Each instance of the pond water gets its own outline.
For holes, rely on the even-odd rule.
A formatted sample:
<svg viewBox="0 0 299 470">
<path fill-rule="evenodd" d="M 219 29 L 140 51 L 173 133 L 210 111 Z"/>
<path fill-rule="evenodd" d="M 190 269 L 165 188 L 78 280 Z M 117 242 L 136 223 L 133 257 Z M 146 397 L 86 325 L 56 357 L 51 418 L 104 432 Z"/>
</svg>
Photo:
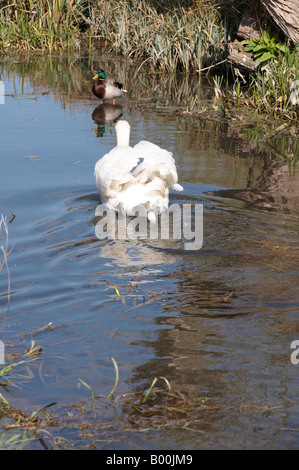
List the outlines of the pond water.
<svg viewBox="0 0 299 470">
<path fill-rule="evenodd" d="M 60 438 L 68 448 L 91 447 L 101 449 L 257 449 L 265 448 L 294 449 L 299 447 L 299 410 L 298 403 L 299 365 L 291 362 L 291 343 L 298 339 L 299 182 L 294 162 L 298 159 L 299 148 L 297 135 L 277 135 L 267 141 L 261 137 L 266 122 L 246 124 L 241 119 L 193 117 L 188 112 L 188 103 L 197 96 L 197 107 L 212 106 L 213 86 L 197 77 L 149 75 L 136 65 L 115 57 L 34 57 L 1 60 L 1 78 L 5 86 L 5 103 L 0 105 L 1 139 L 0 166 L 0 213 L 7 217 L 10 253 L 8 257 L 10 288 L 5 266 L 0 273 L 1 316 L 0 339 L 4 342 L 6 363 L 25 361 L 9 372 L 10 386 L 1 384 L 0 392 L 10 404 L 29 413 L 54 402 L 48 412 L 57 419 L 57 425 L 47 429 L 53 438 Z M 203 205 L 203 244 L 200 250 L 185 250 L 182 240 L 99 240 L 95 233 L 95 210 L 100 201 L 93 174 L 95 162 L 116 145 L 115 122 L 120 116 L 131 124 L 131 144 L 147 139 L 173 152 L 183 193 L 171 193 L 170 203 Z M 92 75 L 103 64 L 107 73 L 124 82 L 129 93 L 114 106 L 101 104 L 91 93 Z M 138 400 L 157 377 L 154 389 L 166 393 L 141 406 Z M 34 362 L 23 353 L 30 347 L 42 347 Z M 36 437 L 26 448 L 44 448 Z M 111 401 L 107 399 L 116 381 L 116 363 L 119 376 Z M 49 435 L 39 429 L 38 434 L 51 446 Z M 168 402 L 168 383 L 171 387 L 173 403 Z M 186 113 L 176 113 L 179 106 L 185 107 Z M 12 421 L 6 417 L 0 424 Z"/>
</svg>

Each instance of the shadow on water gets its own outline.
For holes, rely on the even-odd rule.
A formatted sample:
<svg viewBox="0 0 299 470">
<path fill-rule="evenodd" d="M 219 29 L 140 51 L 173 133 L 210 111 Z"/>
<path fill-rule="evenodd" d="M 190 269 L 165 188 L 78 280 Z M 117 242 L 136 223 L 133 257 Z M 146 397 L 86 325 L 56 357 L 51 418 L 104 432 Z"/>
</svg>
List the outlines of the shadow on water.
<svg viewBox="0 0 299 470">
<path fill-rule="evenodd" d="M 7 319 L 0 332 L 9 362 L 22 355 L 32 341 L 41 348 L 36 361 L 24 364 L 23 369 L 8 377 L 19 389 L 1 385 L 1 392 L 11 404 L 30 410 L 55 402 L 51 410 L 56 419 L 51 428 L 43 425 L 54 436 L 67 439 L 67 447 L 91 446 L 105 449 L 298 448 L 297 368 L 290 359 L 292 341 L 298 338 L 298 170 L 298 138 L 293 133 L 273 134 L 273 126 L 263 121 L 246 124 L 238 120 L 206 118 L 190 114 L 190 95 L 193 109 L 213 106 L 213 89 L 209 83 L 196 77 L 149 75 L 139 65 L 110 57 L 102 58 L 110 75 L 125 83 L 129 94 L 115 106 L 100 103 L 91 93 L 92 76 L 100 62 L 92 57 L 34 58 L 0 63 L 1 77 L 6 86 L 5 114 L 1 116 L 3 135 L 2 172 L 0 199 L 2 214 L 15 214 L 9 225 L 11 297 Z M 203 247 L 199 250 L 185 250 L 182 240 L 149 239 L 101 240 L 96 236 L 96 208 L 100 201 L 96 190 L 93 173 L 95 161 L 115 146 L 114 123 L 120 118 L 130 120 L 132 145 L 145 138 L 173 151 L 184 193 L 171 195 L 170 204 L 203 204 Z M 111 357 L 115 358 L 120 373 L 113 401 L 106 400 L 116 379 Z M 0 291 L 6 302 L 7 276 L 2 269 Z M 95 396 L 90 405 L 90 391 L 82 381 L 94 391 Z M 40 447 L 36 440 L 28 446 Z M 42 435 L 41 425 L 34 430 Z"/>
</svg>

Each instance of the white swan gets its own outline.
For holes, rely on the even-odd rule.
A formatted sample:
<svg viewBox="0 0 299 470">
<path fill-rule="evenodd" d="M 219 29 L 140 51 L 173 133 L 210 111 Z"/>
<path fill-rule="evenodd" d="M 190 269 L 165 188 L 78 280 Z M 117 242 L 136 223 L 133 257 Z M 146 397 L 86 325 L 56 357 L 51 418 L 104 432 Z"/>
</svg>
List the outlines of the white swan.
<svg viewBox="0 0 299 470">
<path fill-rule="evenodd" d="M 110 208 L 116 209 L 127 215 L 135 215 L 134 207 L 143 204 L 146 208 L 149 220 L 156 222 L 155 212 L 161 212 L 169 207 L 169 188 L 179 191 L 183 190 L 182 186 L 177 183 L 178 177 L 172 153 L 148 141 L 141 141 L 133 147 L 129 147 L 130 127 L 128 121 L 120 120 L 115 126 L 117 137 L 117 146 L 99 160 L 95 166 L 95 177 L 98 190 L 102 201 Z"/>
</svg>

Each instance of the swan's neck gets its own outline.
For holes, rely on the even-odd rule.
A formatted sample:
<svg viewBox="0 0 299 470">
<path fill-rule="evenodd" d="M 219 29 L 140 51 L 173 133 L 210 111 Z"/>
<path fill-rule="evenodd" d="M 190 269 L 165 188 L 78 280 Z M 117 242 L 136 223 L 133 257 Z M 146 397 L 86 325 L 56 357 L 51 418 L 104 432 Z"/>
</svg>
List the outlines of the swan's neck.
<svg viewBox="0 0 299 470">
<path fill-rule="evenodd" d="M 130 133 L 130 129 L 128 129 L 127 127 L 125 128 L 118 129 L 117 136 L 117 146 L 120 147 L 128 147 L 129 145 Z"/>
</svg>

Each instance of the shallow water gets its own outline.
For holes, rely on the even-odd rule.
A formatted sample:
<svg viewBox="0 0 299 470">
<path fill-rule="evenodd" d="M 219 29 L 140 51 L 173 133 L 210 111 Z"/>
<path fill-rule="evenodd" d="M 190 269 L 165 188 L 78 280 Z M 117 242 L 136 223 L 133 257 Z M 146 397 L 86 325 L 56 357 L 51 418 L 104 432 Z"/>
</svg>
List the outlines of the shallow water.
<svg viewBox="0 0 299 470">
<path fill-rule="evenodd" d="M 176 114 L 176 106 L 186 106 L 191 93 L 198 96 L 198 103 L 210 105 L 214 94 L 211 86 L 195 77 L 152 78 L 133 65 L 109 56 L 105 58 L 106 70 L 125 82 L 128 93 L 115 108 L 100 105 L 90 91 L 91 77 L 98 64 L 80 57 L 47 59 L 35 57 L 1 62 L 0 68 L 5 87 L 5 104 L 0 105 L 1 132 L 0 209 L 9 222 L 9 253 L 10 295 L 8 300 L 8 272 L 3 268 L 0 275 L 1 323 L 0 335 L 8 362 L 29 348 L 32 340 L 43 349 L 37 360 L 15 368 L 9 377 L 15 386 L 1 388 L 0 392 L 14 406 L 31 411 L 56 401 L 50 411 L 64 423 L 51 431 L 52 435 L 67 439 L 68 447 L 78 448 L 92 442 L 95 448 L 106 449 L 299 448 L 298 366 L 291 362 L 291 342 L 299 339 L 298 322 L 298 227 L 298 173 L 291 163 L 299 157 L 297 136 L 276 137 L 265 144 L 257 140 L 256 126 L 218 119 L 196 119 L 187 114 Z M 131 144 L 146 138 L 173 152 L 184 193 L 171 194 L 171 203 L 203 204 L 203 245 L 200 250 L 186 251 L 181 240 L 99 240 L 95 234 L 95 209 L 100 202 L 93 175 L 94 163 L 115 145 L 114 120 L 121 116 L 131 123 Z M 132 405 L 132 395 L 148 388 L 155 377 L 165 377 L 174 389 L 193 400 L 194 411 L 175 417 L 171 414 L 162 423 L 159 408 L 149 417 L 140 415 Z M 72 404 L 90 401 L 90 391 L 80 380 L 89 385 L 97 396 L 107 397 L 115 382 L 115 372 L 111 356 L 119 368 L 119 380 L 114 394 L 117 398 L 113 406 L 98 398 L 90 412 L 84 411 L 84 423 L 90 425 L 89 434 L 78 428 L 79 419 Z M 28 447 L 42 448 L 36 439 Z M 214 405 L 198 405 L 198 398 Z M 158 384 L 165 389 L 166 381 L 160 378 Z M 119 289 L 120 297 L 116 296 L 112 283 Z M 73 416 L 73 424 L 62 421 Z M 50 323 L 49 329 L 37 331 Z M 189 428 L 181 428 L 188 420 Z"/>
</svg>

